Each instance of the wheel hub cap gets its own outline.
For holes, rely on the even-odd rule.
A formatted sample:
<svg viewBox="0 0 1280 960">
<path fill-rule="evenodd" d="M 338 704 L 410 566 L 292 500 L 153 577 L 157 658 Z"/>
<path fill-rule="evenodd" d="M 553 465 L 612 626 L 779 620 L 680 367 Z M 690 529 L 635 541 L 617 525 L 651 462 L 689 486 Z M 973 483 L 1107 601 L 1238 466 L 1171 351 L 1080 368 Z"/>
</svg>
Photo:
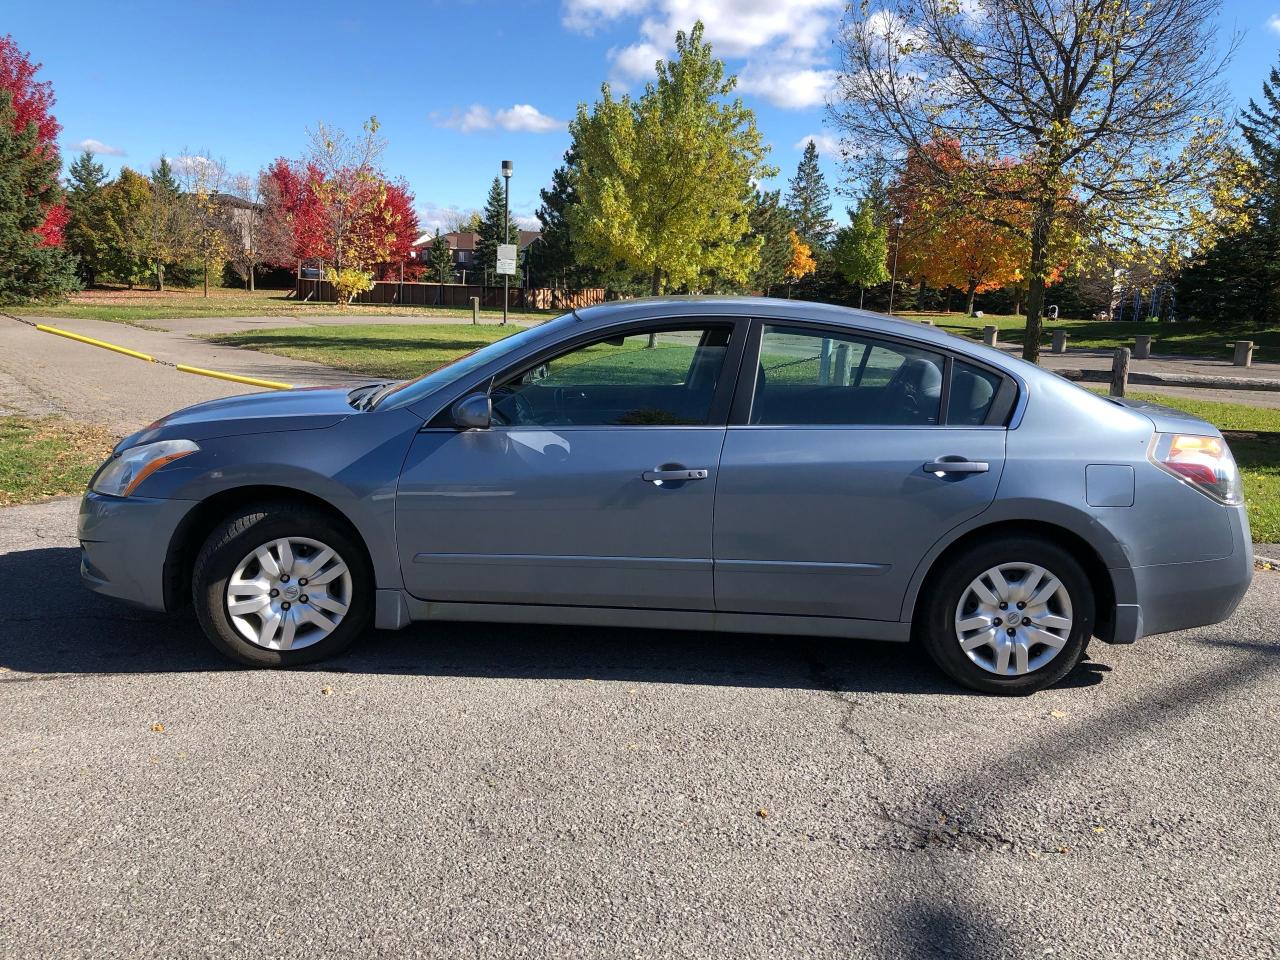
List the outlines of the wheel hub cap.
<svg viewBox="0 0 1280 960">
<path fill-rule="evenodd" d="M 345 617 L 352 599 L 352 579 L 346 563 L 332 548 L 314 539 L 299 537 L 275 539 L 258 547 L 238 564 L 228 582 L 225 601 L 227 613 L 235 629 L 249 642 L 264 649 L 279 650 L 300 649 L 318 642 L 333 632 Z"/>
<path fill-rule="evenodd" d="M 1002 676 L 1019 676 L 1038 670 L 1056 657 L 1070 638 L 1073 622 L 1070 596 L 1060 580 L 1048 570 L 1036 564 L 1013 562 L 993 567 L 974 579 L 962 595 L 955 613 L 955 633 L 962 650 L 971 661 L 987 672 Z"/>
</svg>

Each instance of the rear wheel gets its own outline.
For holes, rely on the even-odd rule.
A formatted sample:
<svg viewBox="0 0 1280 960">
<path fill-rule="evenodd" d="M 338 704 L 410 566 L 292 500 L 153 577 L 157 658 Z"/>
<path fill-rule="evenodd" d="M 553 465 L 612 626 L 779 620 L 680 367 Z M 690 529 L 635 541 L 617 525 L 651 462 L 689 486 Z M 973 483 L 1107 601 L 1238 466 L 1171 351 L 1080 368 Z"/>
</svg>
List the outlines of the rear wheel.
<svg viewBox="0 0 1280 960">
<path fill-rule="evenodd" d="M 938 667 L 959 683 L 986 693 L 1028 694 L 1058 682 L 1080 662 L 1092 633 L 1095 615 L 1092 591 L 1086 573 L 1070 553 L 1050 541 L 1031 538 L 1005 538 L 973 546 L 946 561 L 946 567 L 933 582 L 919 629 L 923 644 Z"/>
<path fill-rule="evenodd" d="M 193 599 L 199 621 L 209 639 L 225 655 L 252 666 L 293 666 L 328 658 L 347 648 L 368 624 L 373 581 L 363 549 L 343 523 L 320 511 L 291 504 L 254 505 L 228 518 L 208 538 L 196 560 L 193 577 Z"/>
</svg>

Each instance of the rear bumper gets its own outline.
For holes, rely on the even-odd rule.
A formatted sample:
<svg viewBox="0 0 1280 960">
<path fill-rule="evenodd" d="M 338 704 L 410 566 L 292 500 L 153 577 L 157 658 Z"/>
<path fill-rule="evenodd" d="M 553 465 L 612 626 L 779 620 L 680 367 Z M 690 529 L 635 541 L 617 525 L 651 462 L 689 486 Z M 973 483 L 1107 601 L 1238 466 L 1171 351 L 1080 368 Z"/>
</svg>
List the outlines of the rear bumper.
<svg viewBox="0 0 1280 960">
<path fill-rule="evenodd" d="M 1148 565 L 1131 568 L 1134 596 L 1117 605 L 1114 643 L 1129 643 L 1140 637 L 1218 623 L 1232 615 L 1251 584 L 1253 573 L 1253 550 L 1244 507 L 1223 507 L 1232 527 L 1233 551 L 1228 557 L 1205 561 Z"/>
<path fill-rule="evenodd" d="M 128 601 L 147 609 L 162 611 L 166 609 L 164 582 L 166 556 L 170 542 L 180 522 L 195 505 L 193 501 L 110 497 L 88 492 L 81 501 L 77 532 L 82 548 L 80 570 L 82 582 L 94 592 Z"/>
</svg>

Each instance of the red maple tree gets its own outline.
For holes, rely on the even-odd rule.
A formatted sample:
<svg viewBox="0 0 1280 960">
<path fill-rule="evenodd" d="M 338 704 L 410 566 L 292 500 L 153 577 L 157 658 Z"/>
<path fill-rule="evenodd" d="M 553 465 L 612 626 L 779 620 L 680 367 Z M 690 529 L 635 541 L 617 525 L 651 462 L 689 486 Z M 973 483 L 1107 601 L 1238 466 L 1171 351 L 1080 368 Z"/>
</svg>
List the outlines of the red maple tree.
<svg viewBox="0 0 1280 960">
<path fill-rule="evenodd" d="M 14 129 L 20 131 L 33 122 L 37 131 L 38 149 L 58 157 L 56 138 L 62 129 L 51 112 L 55 99 L 51 82 L 34 79 L 42 65 L 31 61 L 29 55 L 19 49 L 11 34 L 0 38 L 0 89 L 9 93 L 15 114 Z M 35 230 L 41 235 L 43 246 L 61 246 L 63 242 L 63 231 L 69 215 L 64 202 L 60 199 L 48 206 L 43 224 Z"/>
</svg>

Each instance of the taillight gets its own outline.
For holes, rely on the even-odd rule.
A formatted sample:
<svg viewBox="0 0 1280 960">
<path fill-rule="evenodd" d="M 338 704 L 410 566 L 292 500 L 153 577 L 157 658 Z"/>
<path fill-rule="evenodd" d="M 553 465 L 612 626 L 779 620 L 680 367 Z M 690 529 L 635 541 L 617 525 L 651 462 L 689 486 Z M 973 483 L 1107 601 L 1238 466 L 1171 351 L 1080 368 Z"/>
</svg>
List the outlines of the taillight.
<svg viewBox="0 0 1280 960">
<path fill-rule="evenodd" d="M 1170 434 L 1156 433 L 1149 457 L 1156 465 L 1212 497 L 1224 503 L 1235 504 L 1242 502 L 1243 490 L 1237 466 L 1225 440 L 1219 437 L 1182 434 Z"/>
</svg>

